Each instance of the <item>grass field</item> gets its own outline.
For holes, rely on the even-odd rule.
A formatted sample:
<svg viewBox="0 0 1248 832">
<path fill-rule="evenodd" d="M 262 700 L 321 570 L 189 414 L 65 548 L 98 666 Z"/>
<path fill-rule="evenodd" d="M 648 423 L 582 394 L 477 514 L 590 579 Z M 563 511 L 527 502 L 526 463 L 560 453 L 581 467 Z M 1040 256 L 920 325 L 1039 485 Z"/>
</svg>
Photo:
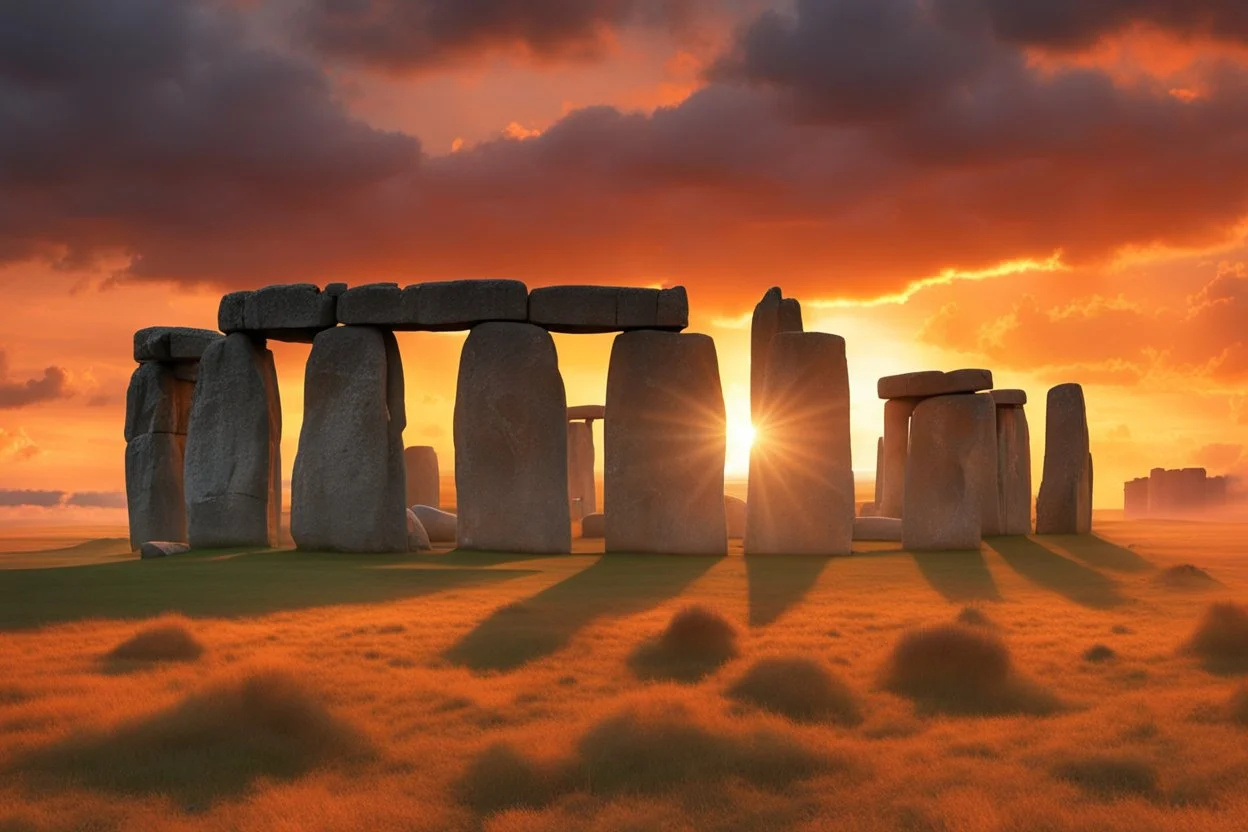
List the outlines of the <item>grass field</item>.
<svg viewBox="0 0 1248 832">
<path fill-rule="evenodd" d="M 602 556 L 586 546 L 570 557 L 451 553 L 404 557 L 252 552 L 195 553 L 161 561 L 136 562 L 118 539 L 0 555 L 0 830 L 88 829 L 885 830 L 1243 830 L 1248 810 L 1248 618 L 1242 607 L 1215 605 L 1248 600 L 1247 523 L 1130 522 L 1098 515 L 1095 537 L 991 539 L 979 553 L 908 554 L 880 544 L 847 558 L 705 558 Z"/>
</svg>

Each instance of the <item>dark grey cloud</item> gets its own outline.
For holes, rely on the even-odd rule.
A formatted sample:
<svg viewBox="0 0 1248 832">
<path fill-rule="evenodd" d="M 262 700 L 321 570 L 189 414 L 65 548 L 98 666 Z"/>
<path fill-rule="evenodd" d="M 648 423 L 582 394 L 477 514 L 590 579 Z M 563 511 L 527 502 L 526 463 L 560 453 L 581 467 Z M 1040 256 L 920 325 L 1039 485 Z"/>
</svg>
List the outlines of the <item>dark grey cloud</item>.
<svg viewBox="0 0 1248 832">
<path fill-rule="evenodd" d="M 0 349 L 0 409 L 12 409 L 68 397 L 74 393 L 69 387 L 67 370 L 54 366 L 44 369 L 42 377 L 21 381 L 9 380 L 7 354 Z"/>
<path fill-rule="evenodd" d="M 65 506 L 100 508 L 127 508 L 126 495 L 122 492 L 74 492 L 65 501 Z"/>
<path fill-rule="evenodd" d="M 1077 49 L 1089 46 L 1102 37 L 1120 32 L 1136 24 L 1150 25 L 1183 36 L 1199 36 L 1235 41 L 1248 41 L 1248 5 L 1241 0 L 938 0 L 939 6 L 950 12 L 962 14 L 984 13 L 999 37 L 1012 42 L 1063 49 Z"/>
<path fill-rule="evenodd" d="M 54 507 L 60 505 L 65 497 L 65 493 L 61 491 L 39 490 L 6 490 L 0 489 L 0 506 L 7 507 L 33 506 L 40 507 Z"/>
</svg>

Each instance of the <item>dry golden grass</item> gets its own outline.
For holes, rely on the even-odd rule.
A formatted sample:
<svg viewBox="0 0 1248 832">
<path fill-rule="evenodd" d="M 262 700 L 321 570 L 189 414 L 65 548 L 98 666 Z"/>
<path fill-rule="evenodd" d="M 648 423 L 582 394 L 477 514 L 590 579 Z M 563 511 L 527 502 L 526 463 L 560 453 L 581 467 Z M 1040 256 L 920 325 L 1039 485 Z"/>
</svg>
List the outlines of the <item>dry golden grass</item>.
<svg viewBox="0 0 1248 832">
<path fill-rule="evenodd" d="M 145 627 L 109 651 L 106 658 L 115 662 L 194 661 L 202 655 L 203 647 L 188 628 L 189 621 L 180 616 L 170 616 L 163 620 Z"/>
<path fill-rule="evenodd" d="M 737 633 L 731 623 L 713 611 L 701 606 L 692 606 L 678 611 L 658 638 L 641 644 L 630 658 L 630 665 L 639 677 L 649 679 L 667 679 L 690 682 L 699 680 L 738 654 Z"/>
<path fill-rule="evenodd" d="M 847 684 L 817 659 L 809 656 L 795 655 L 791 656 L 770 656 L 759 659 L 726 691 L 729 697 L 798 722 L 830 722 L 853 726 L 863 721 L 857 697 Z"/>
<path fill-rule="evenodd" d="M 1248 600 L 1248 560 L 1239 555 L 1248 526 L 1154 521 L 1131 523 L 1098 517 L 1098 532 L 1118 544 L 1075 538 L 992 541 L 977 555 L 922 558 L 877 545 L 852 558 L 802 559 L 699 559 L 440 555 L 397 560 L 247 555 L 122 564 L 55 569 L 57 597 L 33 607 L 21 596 L 45 584 L 0 571 L 0 830 L 484 830 L 799 830 L 999 832 L 1240 832 L 1248 815 L 1248 695 L 1241 683 L 1183 648 L 1213 604 Z M 733 687 L 778 656 L 825 669 L 851 692 L 861 721 L 789 719 L 779 707 L 741 703 Z M 639 676 L 633 660 L 643 645 L 658 643 L 682 609 L 712 609 L 735 633 L 735 653 L 694 681 Z M 959 634 L 944 645 L 991 685 L 970 688 L 972 704 L 1006 680 L 1022 680 L 1064 706 L 1045 714 L 1028 707 L 931 707 L 931 681 L 956 691 L 956 683 L 915 671 L 932 661 L 931 643 L 913 635 L 951 628 Z M 180 623 L 204 648 L 197 661 L 137 661 L 134 672 L 114 673 L 100 658 L 161 619 L 166 608 L 191 616 Z M 1194 563 L 1221 582 L 1206 592 L 1177 592 L 1156 577 L 1171 566 Z M 882 684 L 900 655 L 917 690 L 899 695 Z M 1084 661 L 1095 644 L 1115 652 L 1112 661 Z M 783 691 L 793 676 L 781 673 L 768 686 Z M 133 572 L 152 579 L 131 586 Z M 189 575 L 187 589 L 168 582 Z"/>
<path fill-rule="evenodd" d="M 1248 671 L 1248 608 L 1232 602 L 1222 602 L 1211 605 L 1184 647 L 1186 652 L 1200 658 L 1210 671 L 1225 673 L 1238 673 Z"/>
</svg>

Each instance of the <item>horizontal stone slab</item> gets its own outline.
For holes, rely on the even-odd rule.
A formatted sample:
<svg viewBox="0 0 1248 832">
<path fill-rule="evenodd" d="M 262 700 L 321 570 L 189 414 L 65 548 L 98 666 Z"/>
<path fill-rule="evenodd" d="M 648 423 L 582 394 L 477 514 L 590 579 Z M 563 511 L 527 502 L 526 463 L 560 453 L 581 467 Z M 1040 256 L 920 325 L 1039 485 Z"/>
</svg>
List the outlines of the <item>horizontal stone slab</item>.
<svg viewBox="0 0 1248 832">
<path fill-rule="evenodd" d="M 524 322 L 528 314 L 528 289 L 521 281 L 486 279 L 420 283 L 401 288 L 395 283 L 380 283 L 351 288 L 342 294 L 338 301 L 338 321 L 343 324 L 380 326 L 402 331 L 446 331 L 467 330 L 481 323 L 494 322 Z"/>
<path fill-rule="evenodd" d="M 279 341 L 310 343 L 316 334 L 337 324 L 335 297 L 311 283 L 270 285 L 257 290 L 231 293 L 222 298 L 218 314 L 218 326 L 224 333 L 247 332 L 257 336 Z"/>
<path fill-rule="evenodd" d="M 605 405 L 582 405 L 569 407 L 567 417 L 569 421 L 586 420 L 598 420 L 605 419 Z"/>
<path fill-rule="evenodd" d="M 923 398 L 963 393 L 973 393 L 991 389 L 993 385 L 992 371 L 984 369 L 960 369 L 951 372 L 925 371 L 888 376 L 879 379 L 877 386 L 878 397 L 882 399 Z"/>
<path fill-rule="evenodd" d="M 856 518 L 853 522 L 853 540 L 860 541 L 893 541 L 900 542 L 902 538 L 902 520 L 898 518 L 893 518 L 877 516 L 863 516 Z"/>
<path fill-rule="evenodd" d="M 141 329 L 135 332 L 133 344 L 134 360 L 138 362 L 156 361 L 163 362 L 197 362 L 209 345 L 223 337 L 220 333 L 211 330 L 181 327 L 168 327 L 158 326 Z"/>
<path fill-rule="evenodd" d="M 550 331 L 572 333 L 602 333 L 644 329 L 679 331 L 688 327 L 688 300 L 685 288 L 658 289 L 583 285 L 546 287 L 533 290 L 529 295 L 529 321 Z"/>
<path fill-rule="evenodd" d="M 996 406 L 1024 406 L 1027 402 L 1027 395 L 1025 391 L 1020 389 L 1003 389 L 999 390 L 993 390 L 989 392 Z"/>
</svg>

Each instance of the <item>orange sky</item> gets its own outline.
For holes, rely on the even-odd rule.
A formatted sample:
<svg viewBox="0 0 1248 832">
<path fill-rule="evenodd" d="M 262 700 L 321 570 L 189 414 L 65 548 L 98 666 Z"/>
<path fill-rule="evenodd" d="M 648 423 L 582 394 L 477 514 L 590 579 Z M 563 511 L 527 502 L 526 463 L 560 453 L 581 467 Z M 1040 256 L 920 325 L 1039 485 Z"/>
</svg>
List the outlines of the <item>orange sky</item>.
<svg viewBox="0 0 1248 832">
<path fill-rule="evenodd" d="M 0 45 L 0 66 L 0 114 L 16 114 L 16 138 L 0 139 L 0 258 L 0 501 L 22 502 L 15 489 L 102 493 L 78 502 L 109 504 L 124 487 L 122 426 L 132 331 L 154 323 L 212 327 L 223 290 L 294 280 L 366 282 L 512 275 L 534 286 L 566 282 L 688 286 L 692 330 L 712 334 L 718 347 L 733 440 L 748 431 L 748 313 L 771 284 L 802 300 L 806 327 L 845 335 L 850 353 L 855 469 L 870 474 L 883 410 L 873 391 L 877 376 L 923 368 L 991 367 L 999 387 L 1027 388 L 1038 489 L 1046 387 L 1077 380 L 1087 389 L 1099 508 L 1121 506 L 1121 482 L 1157 466 L 1207 465 L 1213 473 L 1248 473 L 1244 443 L 1248 412 L 1248 58 L 1248 27 L 1232 2 L 1156 3 L 1152 20 L 1108 2 L 1103 19 L 1071 17 L 1072 0 L 1052 4 L 1045 21 L 1014 19 L 1006 0 L 974 0 L 966 19 L 919 12 L 918 0 L 803 0 L 758 18 L 766 2 L 588 2 L 573 13 L 545 1 L 518 12 L 481 2 L 477 19 L 444 0 L 420 0 L 425 15 L 390 17 L 395 5 L 368 2 L 380 24 L 329 14 L 327 0 L 176 1 L 115 0 L 83 5 L 78 25 L 30 10 L 15 25 L 25 51 Z M 401 334 L 409 409 L 408 444 L 434 444 L 449 471 L 454 383 L 462 335 Z M 556 336 L 570 403 L 602 402 L 611 336 Z M 304 346 L 276 344 L 284 411 L 283 464 L 289 479 L 300 424 Z M 0 523 L 124 520 L 117 508 L 0 506 Z M 729 476 L 744 475 L 742 442 L 731 442 Z"/>
</svg>

